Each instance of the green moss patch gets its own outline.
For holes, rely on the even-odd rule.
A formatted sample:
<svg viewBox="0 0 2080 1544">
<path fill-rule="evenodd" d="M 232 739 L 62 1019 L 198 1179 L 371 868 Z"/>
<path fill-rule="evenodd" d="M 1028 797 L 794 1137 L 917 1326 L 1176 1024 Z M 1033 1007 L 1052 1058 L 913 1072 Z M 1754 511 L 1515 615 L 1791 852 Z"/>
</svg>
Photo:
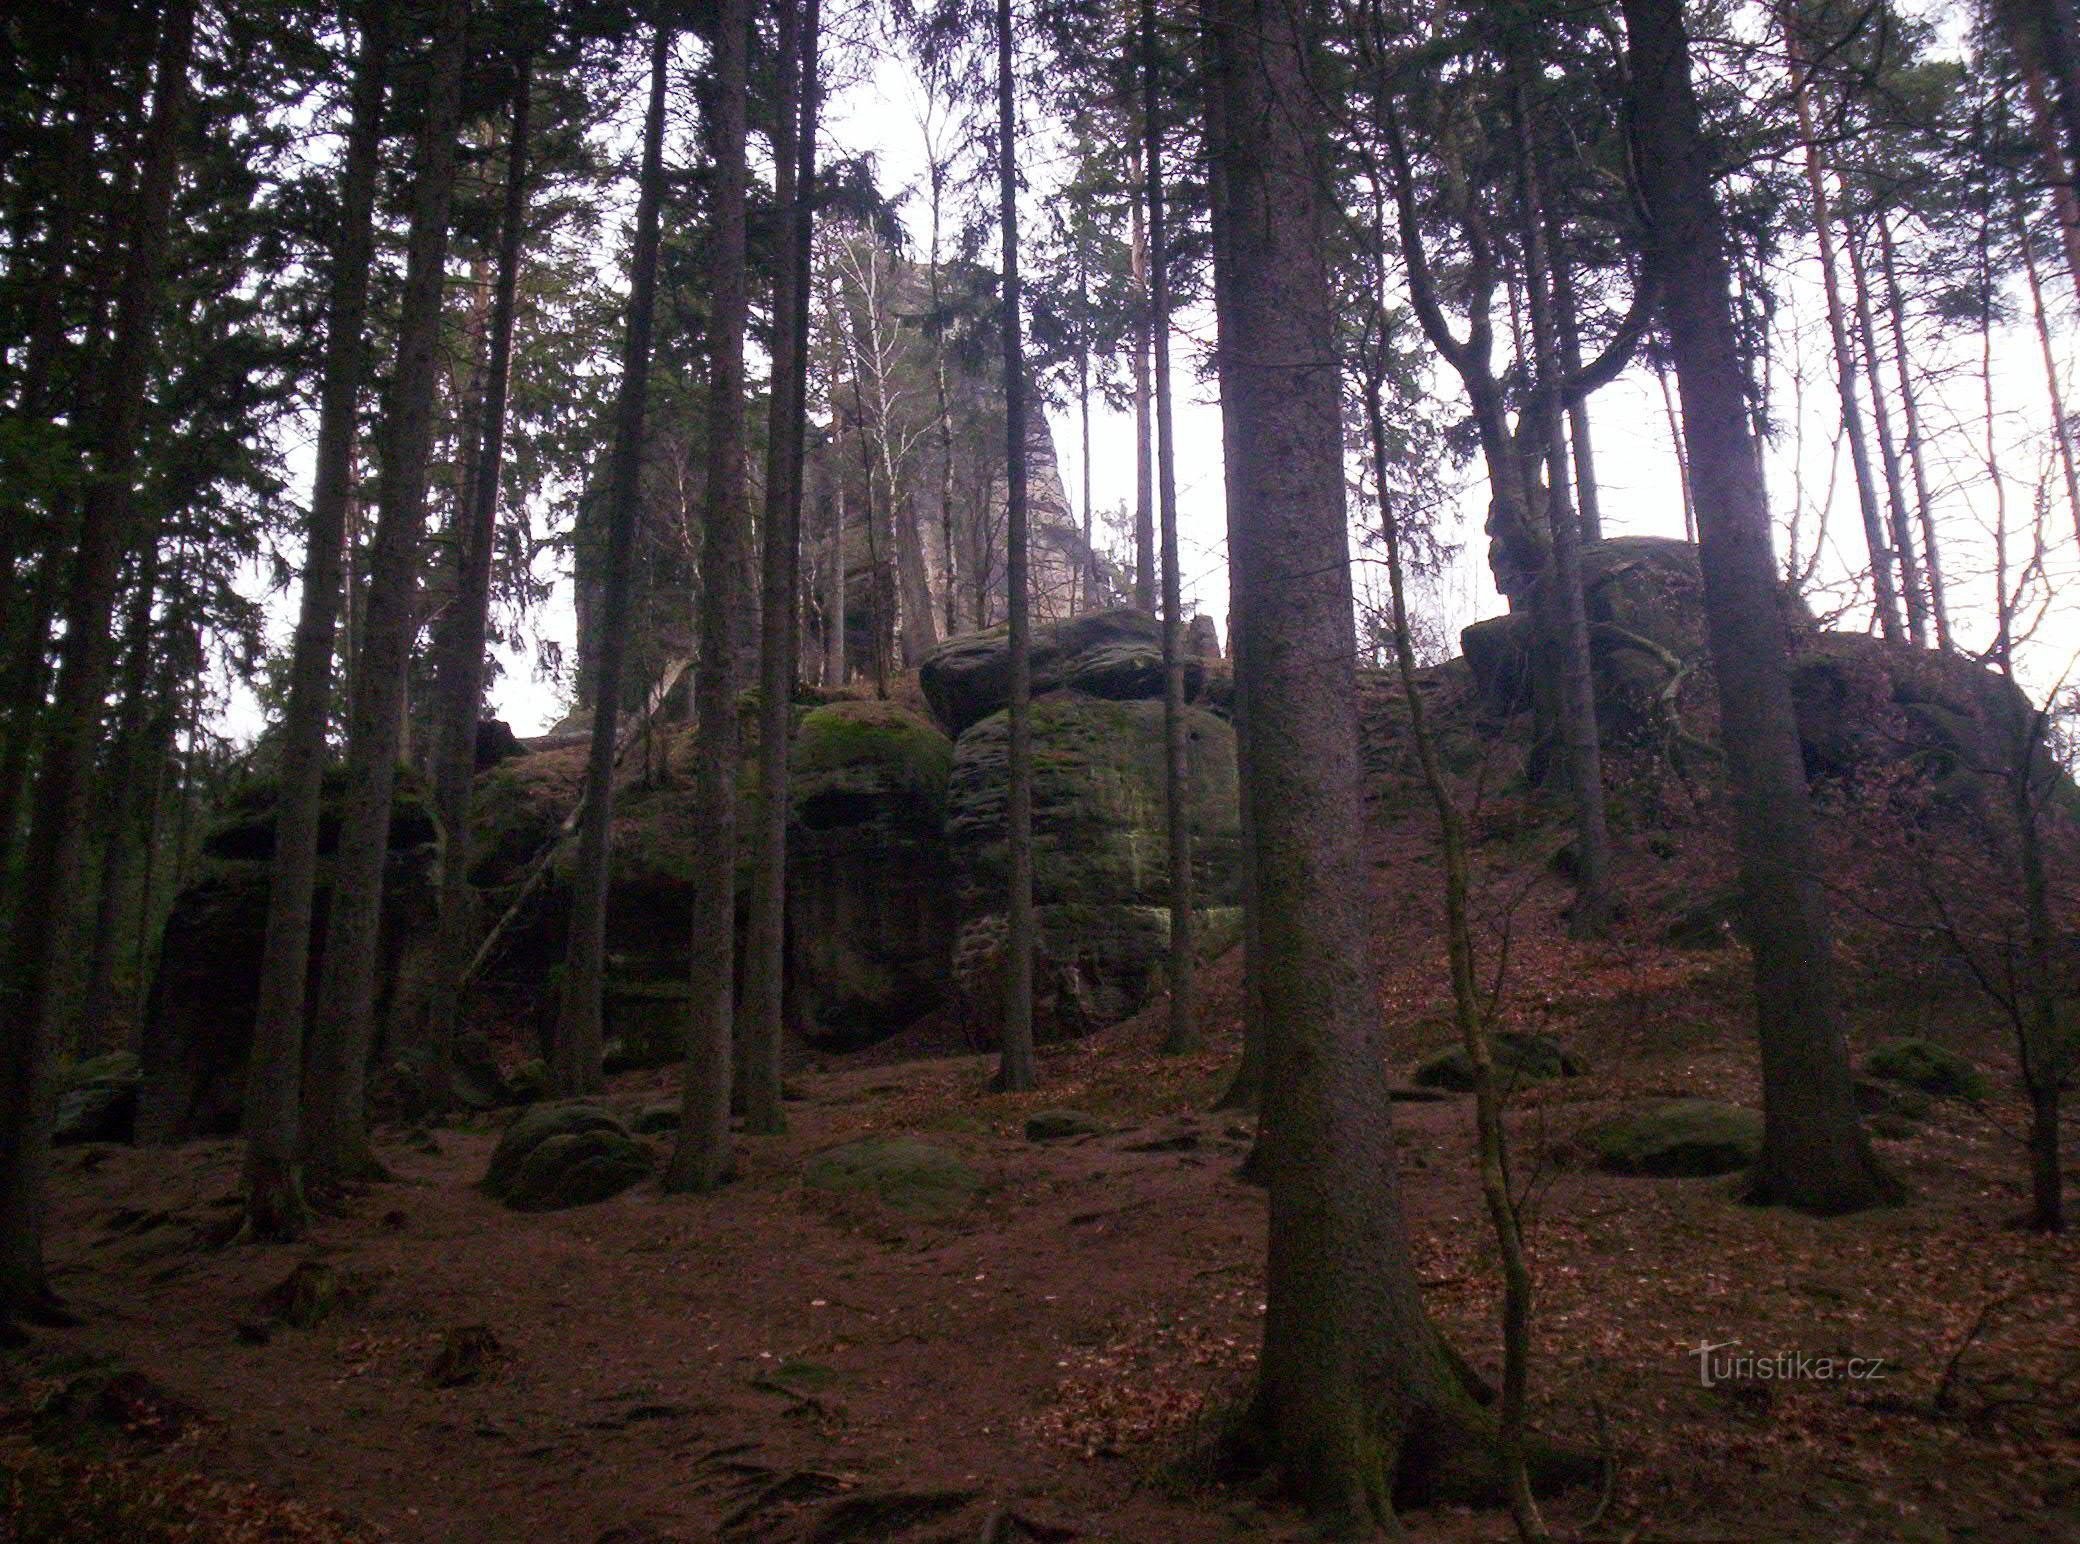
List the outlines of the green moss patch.
<svg viewBox="0 0 2080 1544">
<path fill-rule="evenodd" d="M 805 1165 L 801 1179 L 807 1188 L 837 1193 L 872 1194 L 890 1209 L 910 1216 L 933 1218 L 950 1216 L 966 1208 L 982 1189 L 982 1178 L 952 1154 L 910 1138 L 865 1138 L 816 1154 Z"/>
</svg>

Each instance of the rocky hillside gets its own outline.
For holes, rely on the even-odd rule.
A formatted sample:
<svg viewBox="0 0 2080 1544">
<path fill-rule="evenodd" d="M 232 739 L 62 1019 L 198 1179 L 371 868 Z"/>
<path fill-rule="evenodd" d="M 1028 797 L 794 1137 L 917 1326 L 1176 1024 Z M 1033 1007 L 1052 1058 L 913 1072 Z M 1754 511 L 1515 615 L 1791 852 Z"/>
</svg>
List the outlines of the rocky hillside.
<svg viewBox="0 0 2080 1544">
<path fill-rule="evenodd" d="M 807 1052 L 839 1055 L 917 1031 L 932 1045 L 989 1045 L 1000 988 L 1009 651 L 1002 628 L 948 640 L 891 700 L 816 696 L 796 704 L 790 789 L 790 1020 Z M 1078 1036 L 1136 1014 L 1159 990 L 1168 927 L 1160 652 L 1152 618 L 1112 609 L 1040 627 L 1034 651 L 1036 1026 L 1043 1041 Z M 1695 552 L 1683 543 L 1629 537 L 1590 545 L 1585 555 L 1599 704 L 1628 901 L 1638 923 L 1711 947 L 1736 923 Z M 1787 601 L 1801 732 L 1811 773 L 1836 813 L 1829 840 L 1907 858 L 1903 820 L 1964 832 L 1995 817 L 1988 795 L 2030 730 L 2030 708 L 1999 677 L 1968 661 L 1821 630 Z M 271 849 L 267 786 L 255 784 L 228 807 L 208 846 L 212 863 L 176 908 L 146 1030 L 140 1135 L 155 1141 L 230 1129 L 236 1120 Z M 478 1104 L 515 1096 L 507 1076 L 540 1056 L 553 1013 L 573 845 L 559 833 L 579 794 L 585 749 L 565 742 L 534 751 L 487 736 L 473 847 L 484 925 L 499 934 L 478 984 L 478 1035 L 465 1048 L 465 1098 Z M 703 834 L 692 824 L 690 728 L 666 721 L 617 787 L 607 1015 L 612 1066 L 661 1066 L 680 1055 L 693 865 Z M 1420 676 L 1442 744 L 1482 832 L 1524 863 L 1567 862 L 1564 825 L 1536 789 L 1546 756 L 1529 618 L 1508 615 L 1467 628 L 1463 655 Z M 1191 662 L 1190 779 L 1201 940 L 1216 954 L 1238 935 L 1240 833 L 1227 666 L 1215 656 Z M 399 793 L 381 1005 L 388 1044 L 409 1036 L 417 1013 L 437 843 L 415 784 Z M 1361 682 L 1366 751 L 1381 821 L 1426 820 L 1398 677 L 1375 673 Z M 1849 866 L 1867 889 L 1886 885 L 1867 853 Z M 747 758 L 740 790 L 756 797 L 755 765 Z"/>
</svg>

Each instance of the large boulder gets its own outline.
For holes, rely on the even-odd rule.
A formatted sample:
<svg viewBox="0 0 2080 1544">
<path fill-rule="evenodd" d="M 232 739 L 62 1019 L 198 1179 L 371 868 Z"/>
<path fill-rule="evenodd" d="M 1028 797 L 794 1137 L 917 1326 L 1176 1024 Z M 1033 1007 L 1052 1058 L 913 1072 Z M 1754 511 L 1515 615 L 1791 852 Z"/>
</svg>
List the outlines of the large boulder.
<svg viewBox="0 0 2080 1544">
<path fill-rule="evenodd" d="M 1890 773 L 1902 766 L 1918 767 L 1945 801 L 1979 803 L 1990 791 L 1988 780 L 2014 766 L 2021 746 L 2030 745 L 2042 756 L 2032 705 L 2013 683 L 1967 656 L 1893 646 L 1867 635 L 1829 632 L 1806 639 L 1792 661 L 1792 691 L 1809 776 L 1843 779 L 1871 769 Z M 2072 784 L 2062 776 L 2057 779 L 2060 797 L 2071 804 Z"/>
<path fill-rule="evenodd" d="M 1612 1173 L 1658 1177 L 1703 1177 L 1733 1172 L 1751 1166 L 1760 1154 L 1764 1120 L 1758 1112 L 1701 1098 L 1687 1098 L 1623 1112 L 1589 1129 L 1584 1137 L 1600 1168 Z"/>
<path fill-rule="evenodd" d="M 906 708 L 885 702 L 849 701 L 819 706 L 805 715 L 795 736 L 790 767 L 789 936 L 794 1021 L 806 1038 L 823 1049 L 843 1050 L 886 1037 L 940 1005 L 949 973 L 955 919 L 948 901 L 950 870 L 944 819 L 954 746 L 937 728 Z"/>
<path fill-rule="evenodd" d="M 1163 682 L 1160 623 L 1151 614 L 1126 607 L 1079 614 L 1033 628 L 1031 651 L 1032 689 L 1035 695 L 1069 688 L 1089 696 L 1122 701 L 1161 698 Z M 1009 703 L 1010 659 L 1008 624 L 944 640 L 923 660 L 919 682 L 934 716 L 956 737 Z M 1197 695 L 1204 678 L 1204 661 L 1186 651 L 1186 695 Z"/>
<path fill-rule="evenodd" d="M 1665 657 L 1689 660 L 1702 654 L 1704 639 L 1702 584 L 1695 546 L 1687 542 L 1654 537 L 1620 537 L 1582 544 L 1581 560 L 1584 600 L 1598 672 L 1597 686 L 1605 693 L 1652 690 L 1665 678 Z M 1461 632 L 1462 649 L 1485 702 L 1496 710 L 1530 705 L 1532 686 L 1529 664 L 1535 634 L 1532 614 L 1523 610 L 1473 623 Z"/>
<path fill-rule="evenodd" d="M 1160 984 L 1169 930 L 1162 703 L 1113 700 L 1060 691 L 1035 702 L 1033 712 L 1033 835 L 1035 924 L 1035 1031 L 1042 1040 L 1078 1035 L 1138 1012 Z M 987 1030 L 1001 1021 L 1001 968 L 1005 931 L 1008 720 L 1001 712 L 966 730 L 955 746 L 946 820 L 961 916 L 952 969 L 962 1008 L 970 1022 Z M 1239 904 L 1240 848 L 1234 734 L 1228 723 L 1202 708 L 1187 709 L 1188 787 L 1196 903 L 1218 914 Z"/>
<path fill-rule="evenodd" d="M 615 1116 L 598 1107 L 577 1102 L 533 1107 L 509 1126 L 493 1153 L 481 1188 L 514 1210 L 530 1211 L 563 1209 L 605 1200 L 648 1178 L 653 1169 L 650 1153 Z"/>
<path fill-rule="evenodd" d="M 201 871 L 176 899 L 168 917 L 141 1033 L 142 1081 L 137 1100 L 136 1140 L 149 1145 L 234 1132 L 239 1121 L 257 1003 L 274 845 L 274 784 L 256 779 L 230 796 L 204 841 Z M 421 783 L 401 772 L 393 809 L 376 986 L 377 1037 L 374 1066 L 386 1065 L 388 1050 L 409 1038 L 424 1014 L 427 965 L 435 930 L 435 825 Z M 326 777 L 307 992 L 316 993 L 322 962 L 343 778 L 334 772 Z"/>
</svg>

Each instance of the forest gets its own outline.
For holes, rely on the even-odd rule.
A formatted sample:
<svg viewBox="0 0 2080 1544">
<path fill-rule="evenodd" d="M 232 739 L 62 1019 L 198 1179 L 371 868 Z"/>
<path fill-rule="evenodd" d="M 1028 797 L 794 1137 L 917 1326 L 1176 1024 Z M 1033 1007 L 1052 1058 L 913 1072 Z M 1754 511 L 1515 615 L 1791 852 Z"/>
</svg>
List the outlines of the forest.
<svg viewBox="0 0 2080 1544">
<path fill-rule="evenodd" d="M 47 0 L 0 20 L 0 1538 L 68 1544 L 424 1540 L 1210 1544 L 1230 1539 L 2050 1541 L 2080 1537 L 2080 1249 L 2069 1226 L 2080 1008 L 2080 13 L 2066 0 Z"/>
</svg>

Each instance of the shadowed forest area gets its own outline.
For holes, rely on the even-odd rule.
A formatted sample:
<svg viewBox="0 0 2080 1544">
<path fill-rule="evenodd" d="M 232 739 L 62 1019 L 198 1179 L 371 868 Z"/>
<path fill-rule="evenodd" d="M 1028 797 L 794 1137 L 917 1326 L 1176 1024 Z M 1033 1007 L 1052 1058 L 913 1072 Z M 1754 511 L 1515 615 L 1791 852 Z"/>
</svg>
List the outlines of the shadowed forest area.
<svg viewBox="0 0 2080 1544">
<path fill-rule="evenodd" d="M 2072 0 L 1196 0 L 645 0 L 53 0 L 0 22 L 0 1538 L 63 1544 L 481 1540 L 1181 1544 L 1243 1539 L 2052 1541 L 2080 1536 L 2080 1249 L 2067 1226 L 2080 1029 L 2080 379 L 2080 28 Z"/>
</svg>

